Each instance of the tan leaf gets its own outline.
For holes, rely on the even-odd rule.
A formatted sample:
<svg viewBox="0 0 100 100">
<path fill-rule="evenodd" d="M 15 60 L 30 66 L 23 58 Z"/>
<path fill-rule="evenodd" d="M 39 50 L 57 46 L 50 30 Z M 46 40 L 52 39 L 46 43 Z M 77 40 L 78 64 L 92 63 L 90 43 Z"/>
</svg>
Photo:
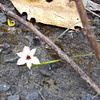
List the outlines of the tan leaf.
<svg viewBox="0 0 100 100">
<path fill-rule="evenodd" d="M 11 0 L 14 5 L 19 12 L 21 13 L 26 12 L 28 14 L 28 18 L 30 21 L 30 18 L 35 18 L 36 20 L 36 22 L 40 22 L 46 24 L 54 25 L 67 28 L 76 23 L 81 20 L 80 19 L 75 3 L 73 2 L 75 1 L 69 2 L 69 0 L 51 0 L 51 1 L 52 2 L 48 2 L 46 1 L 50 1 L 50 0 Z M 82 27 L 82 24 L 80 23 L 74 26 L 78 26 Z M 72 30 L 74 28 L 73 26 Z"/>
</svg>

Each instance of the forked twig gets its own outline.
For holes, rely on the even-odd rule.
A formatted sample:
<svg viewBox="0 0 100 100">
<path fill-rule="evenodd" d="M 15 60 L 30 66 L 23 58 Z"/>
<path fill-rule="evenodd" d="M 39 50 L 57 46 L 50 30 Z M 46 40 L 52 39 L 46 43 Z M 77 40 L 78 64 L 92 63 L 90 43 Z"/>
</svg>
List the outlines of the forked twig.
<svg viewBox="0 0 100 100">
<path fill-rule="evenodd" d="M 51 40 L 47 37 L 45 36 L 39 31 L 29 22 L 26 21 L 11 11 L 3 5 L 0 3 L 0 9 L 4 11 L 7 15 L 13 17 L 14 18 L 24 25 L 30 29 L 31 29 L 32 32 L 39 37 L 46 43 L 55 51 L 56 51 L 56 52 L 59 56 L 60 58 L 64 60 L 71 65 L 74 69 L 74 71 L 75 69 L 77 73 L 79 73 L 83 80 L 84 79 L 88 84 L 89 82 L 89 85 L 98 93 L 96 94 L 100 94 L 100 90 L 98 86 L 92 81 L 88 75 L 86 75 L 84 71 L 71 59 L 58 47 L 51 41 L 53 40 Z"/>
</svg>

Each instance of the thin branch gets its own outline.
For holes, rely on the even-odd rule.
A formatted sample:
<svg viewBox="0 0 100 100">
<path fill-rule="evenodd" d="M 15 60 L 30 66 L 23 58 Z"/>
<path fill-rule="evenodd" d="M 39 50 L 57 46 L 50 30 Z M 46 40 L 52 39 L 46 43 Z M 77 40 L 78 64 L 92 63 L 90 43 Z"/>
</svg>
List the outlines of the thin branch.
<svg viewBox="0 0 100 100">
<path fill-rule="evenodd" d="M 39 37 L 46 43 L 54 50 L 55 50 L 57 54 L 58 54 L 60 58 L 64 60 L 71 65 L 74 69 L 74 71 L 75 69 L 77 73 L 79 73 L 82 78 L 83 79 L 88 83 L 89 83 L 90 86 L 99 94 L 100 94 L 100 90 L 98 86 L 92 81 L 88 75 L 86 75 L 84 71 L 71 59 L 58 47 L 51 41 L 53 40 L 51 40 L 47 37 L 45 36 L 32 25 L 31 23 L 24 20 L 20 17 L 11 11 L 3 5 L 0 3 L 0 9 L 5 12 L 8 16 L 10 16 L 14 18 L 24 25 L 30 29 L 31 29 L 32 32 Z"/>
<path fill-rule="evenodd" d="M 0 44 L 0 48 L 3 48 L 5 45 L 4 44 Z"/>
<path fill-rule="evenodd" d="M 92 11 L 86 8 L 85 9 L 96 16 L 100 18 L 100 15 L 99 15 Z"/>
<path fill-rule="evenodd" d="M 46 100 L 42 94 L 43 93 L 39 92 L 40 95 L 43 100 Z"/>
<path fill-rule="evenodd" d="M 76 4 L 80 17 L 84 28 L 86 33 L 86 35 L 92 47 L 95 51 L 98 61 L 100 62 L 100 46 L 97 41 L 93 31 L 88 21 L 88 19 L 86 11 L 84 6 L 82 0 L 74 0 Z"/>
</svg>

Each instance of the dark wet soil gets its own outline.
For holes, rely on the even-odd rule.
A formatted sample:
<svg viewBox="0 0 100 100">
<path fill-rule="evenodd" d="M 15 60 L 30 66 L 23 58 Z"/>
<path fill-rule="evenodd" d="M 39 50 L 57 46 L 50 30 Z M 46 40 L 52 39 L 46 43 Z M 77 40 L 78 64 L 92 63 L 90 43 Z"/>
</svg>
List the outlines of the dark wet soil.
<svg viewBox="0 0 100 100">
<path fill-rule="evenodd" d="M 8 26 L 6 21 L 4 22 L 6 23 L 0 23 L 0 44 L 4 44 L 4 47 L 0 48 L 0 100 L 42 100 L 41 96 L 40 96 L 39 92 L 43 95 L 46 100 L 93 100 L 95 99 L 91 99 L 91 96 L 95 96 L 96 92 L 81 78 L 79 74 L 76 73 L 72 67 L 64 62 L 59 62 L 47 65 L 37 67 L 33 68 L 30 70 L 27 68 L 21 68 L 23 67 L 16 64 L 19 57 L 15 54 L 21 51 L 22 51 L 24 46 L 28 46 L 32 49 L 37 47 L 37 51 L 35 55 L 40 59 L 40 62 L 44 62 L 54 60 L 59 58 L 57 54 L 47 46 L 47 44 L 40 39 L 40 38 L 35 35 L 27 28 L 15 20 L 17 24 L 13 27 Z M 70 30 L 67 32 L 55 42 L 69 57 L 77 55 L 90 54 L 94 53 L 94 52 L 91 48 L 89 43 L 86 37 L 83 33 L 82 30 L 77 29 L 75 30 Z M 96 56 L 87 56 L 85 57 L 73 58 L 73 59 L 91 78 L 99 87 L 100 85 L 100 65 L 97 61 Z M 53 41 L 66 29 L 54 26 L 46 25 L 38 23 L 34 23 L 34 26 L 45 35 L 52 39 Z M 97 19 L 99 21 L 91 22 L 91 24 L 93 29 L 95 33 L 96 37 L 99 43 L 100 37 L 100 18 L 99 18 L 92 14 L 88 13 L 89 17 L 93 19 L 93 20 Z M 1 0 L 3 4 L 12 9 L 17 15 L 18 13 L 9 0 Z M 13 19 L 5 15 L 5 21 L 8 18 Z M 100 97 L 96 97 L 96 99 L 95 100 L 100 100 Z M 96 2 L 100 2 L 99 0 L 93 0 Z M 21 17 L 25 18 L 25 14 Z"/>
</svg>

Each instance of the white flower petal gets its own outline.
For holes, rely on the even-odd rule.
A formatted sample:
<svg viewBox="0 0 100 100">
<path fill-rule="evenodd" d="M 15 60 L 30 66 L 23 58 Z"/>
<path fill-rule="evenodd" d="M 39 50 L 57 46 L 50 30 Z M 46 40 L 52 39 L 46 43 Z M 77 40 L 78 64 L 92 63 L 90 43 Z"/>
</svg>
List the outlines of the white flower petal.
<svg viewBox="0 0 100 100">
<path fill-rule="evenodd" d="M 31 61 L 32 61 L 33 64 L 40 64 L 40 62 L 38 58 L 36 57 L 32 57 Z"/>
<path fill-rule="evenodd" d="M 22 58 L 19 58 L 17 62 L 17 65 L 24 65 L 26 63 L 26 59 Z"/>
<path fill-rule="evenodd" d="M 26 63 L 28 68 L 30 69 L 32 65 L 31 60 L 27 60 Z"/>
<path fill-rule="evenodd" d="M 26 56 L 30 51 L 30 48 L 27 46 L 25 46 L 23 50 L 23 52 Z"/>
<path fill-rule="evenodd" d="M 22 52 L 20 52 L 16 54 L 20 57 L 25 57 L 26 55 Z"/>
<path fill-rule="evenodd" d="M 30 52 L 33 57 L 34 53 L 35 55 L 36 49 L 37 48 L 33 49 L 32 48 L 31 52 Z"/>
</svg>

